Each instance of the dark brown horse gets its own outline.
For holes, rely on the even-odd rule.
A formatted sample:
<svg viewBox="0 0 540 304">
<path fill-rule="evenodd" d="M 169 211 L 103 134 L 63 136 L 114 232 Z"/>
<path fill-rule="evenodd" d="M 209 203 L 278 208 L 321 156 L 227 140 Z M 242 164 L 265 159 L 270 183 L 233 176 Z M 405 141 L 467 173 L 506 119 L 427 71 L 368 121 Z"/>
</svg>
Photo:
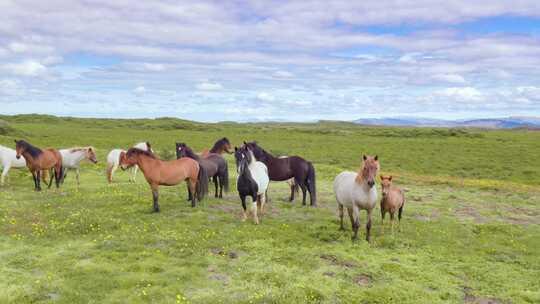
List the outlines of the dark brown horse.
<svg viewBox="0 0 540 304">
<path fill-rule="evenodd" d="M 268 168 L 269 177 L 271 181 L 285 181 L 294 177 L 294 183 L 291 188 L 290 202 L 294 200 L 295 187 L 300 186 L 303 195 L 302 204 L 306 205 L 306 192 L 309 192 L 311 206 L 316 206 L 316 187 L 315 170 L 312 163 L 298 156 L 294 156 L 279 158 L 272 155 L 259 146 L 256 142 L 252 142 L 248 143 L 244 142 L 244 145 L 248 147 L 253 153 L 256 159 L 264 163 Z"/>
<path fill-rule="evenodd" d="M 223 137 L 215 142 L 214 146 L 210 149 L 206 149 L 201 152 L 201 157 L 206 158 L 209 154 L 213 153 L 216 154 L 220 154 L 220 155 L 224 153 L 232 154 L 233 153 L 231 144 L 227 137 Z"/>
<path fill-rule="evenodd" d="M 214 153 L 210 153 L 204 158 L 201 157 L 194 153 L 192 149 L 184 143 L 176 143 L 176 151 L 177 159 L 184 157 L 188 157 L 197 161 L 207 172 L 208 177 L 211 177 L 214 183 L 215 187 L 215 197 L 223 198 L 223 191 L 228 192 L 229 185 L 228 170 L 228 165 L 225 159 L 219 154 Z M 219 196 L 218 193 L 218 185 L 219 187 Z"/>
<path fill-rule="evenodd" d="M 54 175 L 52 174 L 47 188 L 51 188 L 53 175 L 55 179 L 56 187 L 59 188 L 64 175 L 62 164 L 62 157 L 59 151 L 55 149 L 40 149 L 23 140 L 15 140 L 16 146 L 16 158 L 20 159 L 21 155 L 25 158 L 27 167 L 32 174 L 36 191 L 41 191 L 41 174 L 42 170 L 54 169 Z"/>
<path fill-rule="evenodd" d="M 153 153 L 135 148 L 130 148 L 126 153 L 121 156 L 120 161 L 120 166 L 124 170 L 135 165 L 139 166 L 152 190 L 153 196 L 153 207 L 155 212 L 161 211 L 158 204 L 159 190 L 159 185 L 169 186 L 173 186 L 185 181 L 188 183 L 188 190 L 191 198 L 192 207 L 195 207 L 197 200 L 202 200 L 208 191 L 208 177 L 204 168 L 200 167 L 198 162 L 189 158 L 183 158 L 171 161 L 163 161 L 157 158 Z"/>
</svg>

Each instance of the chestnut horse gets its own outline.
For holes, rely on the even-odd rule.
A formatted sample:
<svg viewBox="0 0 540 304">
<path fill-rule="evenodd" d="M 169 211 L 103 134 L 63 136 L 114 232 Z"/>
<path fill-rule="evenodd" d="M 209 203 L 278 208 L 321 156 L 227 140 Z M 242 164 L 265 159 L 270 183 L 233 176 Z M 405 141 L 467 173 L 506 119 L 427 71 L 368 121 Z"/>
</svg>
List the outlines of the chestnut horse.
<svg viewBox="0 0 540 304">
<path fill-rule="evenodd" d="M 221 154 L 225 153 L 232 154 L 231 148 L 232 148 L 229 140 L 227 137 L 223 137 L 215 142 L 214 146 L 210 149 L 206 149 L 201 152 L 201 157 L 205 158 L 209 156 L 209 154 Z"/>
<path fill-rule="evenodd" d="M 163 161 L 159 159 L 151 152 L 135 148 L 130 148 L 120 159 L 120 166 L 124 170 L 135 165 L 139 166 L 152 190 L 154 212 L 159 212 L 160 210 L 158 203 L 159 189 L 159 185 L 168 186 L 173 186 L 185 181 L 188 183 L 188 189 L 191 197 L 192 207 L 195 207 L 197 200 L 202 200 L 208 191 L 208 177 L 203 167 L 199 166 L 198 162 L 190 158 L 185 158 L 169 161 Z"/>
<path fill-rule="evenodd" d="M 306 192 L 309 192 L 311 206 L 316 206 L 316 187 L 315 170 L 312 163 L 298 156 L 282 157 L 275 157 L 262 148 L 255 142 L 248 143 L 244 142 L 244 146 L 248 147 L 253 153 L 256 159 L 262 162 L 267 166 L 269 175 L 271 181 L 285 181 L 294 178 L 294 184 L 291 185 L 291 189 L 290 202 L 294 200 L 295 187 L 300 186 L 303 195 L 302 204 L 306 206 Z"/>
<path fill-rule="evenodd" d="M 41 186 L 40 181 L 41 175 L 41 171 L 44 170 L 54 169 L 54 175 L 56 186 L 58 189 L 64 176 L 62 161 L 62 156 L 58 150 L 54 149 L 46 149 L 42 150 L 34 146 L 23 140 L 15 140 L 16 146 L 16 158 L 20 159 L 22 155 L 26 161 L 26 165 L 31 173 L 32 173 L 36 191 L 41 191 Z M 51 174 L 50 180 L 48 186 L 49 189 L 52 184 L 53 174 Z"/>
<path fill-rule="evenodd" d="M 194 153 L 192 149 L 184 143 L 176 143 L 176 151 L 177 159 L 184 157 L 188 157 L 197 161 L 207 172 L 208 176 L 212 178 L 215 186 L 215 197 L 223 198 L 223 191 L 228 192 L 229 184 L 228 169 L 228 165 L 226 160 L 219 154 L 214 153 L 210 153 L 204 158 L 201 157 Z M 219 195 L 218 192 L 218 184 L 219 186 Z"/>
</svg>

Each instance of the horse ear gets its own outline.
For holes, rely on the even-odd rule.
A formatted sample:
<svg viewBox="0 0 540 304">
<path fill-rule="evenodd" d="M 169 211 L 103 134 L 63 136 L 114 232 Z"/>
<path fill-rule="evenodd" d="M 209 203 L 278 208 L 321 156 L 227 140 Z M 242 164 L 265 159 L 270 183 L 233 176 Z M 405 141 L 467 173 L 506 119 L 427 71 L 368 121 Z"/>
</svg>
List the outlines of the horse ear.
<svg viewBox="0 0 540 304">
<path fill-rule="evenodd" d="M 236 147 L 234 147 L 235 151 L 238 151 L 238 147 L 234 146 Z"/>
<path fill-rule="evenodd" d="M 93 150 L 91 146 L 90 148 L 89 146 L 88 151 L 92 152 Z"/>
<path fill-rule="evenodd" d="M 374 158 L 375 161 L 378 161 L 378 156 L 377 154 Z"/>
<path fill-rule="evenodd" d="M 390 174 L 389 178 L 389 181 L 392 181 L 392 176 Z"/>
<path fill-rule="evenodd" d="M 385 178 L 384 177 L 381 173 L 380 177 L 381 181 Z"/>
<path fill-rule="evenodd" d="M 245 141 L 243 141 L 244 145 L 247 145 L 247 142 Z"/>
<path fill-rule="evenodd" d="M 367 160 L 367 156 L 365 155 L 363 155 L 363 160 L 366 161 Z"/>
<path fill-rule="evenodd" d="M 17 143 L 18 143 L 18 140 L 14 139 L 14 142 Z"/>
</svg>

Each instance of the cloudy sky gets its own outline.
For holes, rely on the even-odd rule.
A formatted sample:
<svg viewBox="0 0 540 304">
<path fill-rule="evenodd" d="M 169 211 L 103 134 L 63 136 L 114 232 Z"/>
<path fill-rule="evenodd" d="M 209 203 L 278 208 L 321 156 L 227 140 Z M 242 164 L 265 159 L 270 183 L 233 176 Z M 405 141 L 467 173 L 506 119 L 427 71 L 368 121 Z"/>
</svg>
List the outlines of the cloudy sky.
<svg viewBox="0 0 540 304">
<path fill-rule="evenodd" d="M 33 113 L 96 117 L 148 117 L 171 116 L 203 121 L 239 120 L 296 120 L 336 119 L 347 120 L 369 117 L 407 116 L 447 118 L 495 117 L 513 115 L 540 116 L 540 0 L 488 0 L 403 1 L 399 0 L 327 1 L 208 1 L 48 0 L 0 0 L 0 114 Z"/>
</svg>

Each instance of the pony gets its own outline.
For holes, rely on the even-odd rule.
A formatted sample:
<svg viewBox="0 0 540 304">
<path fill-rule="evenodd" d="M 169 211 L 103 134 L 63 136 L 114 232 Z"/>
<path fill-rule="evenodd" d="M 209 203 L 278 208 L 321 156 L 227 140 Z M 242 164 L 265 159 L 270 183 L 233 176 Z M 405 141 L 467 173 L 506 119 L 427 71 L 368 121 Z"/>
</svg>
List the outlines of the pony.
<svg viewBox="0 0 540 304">
<path fill-rule="evenodd" d="M 217 140 L 211 149 L 207 149 L 203 150 L 200 154 L 204 158 L 208 157 L 209 154 L 221 154 L 225 153 L 232 154 L 230 141 L 227 137 L 223 137 L 223 138 Z"/>
<path fill-rule="evenodd" d="M 312 163 L 298 156 L 281 157 L 275 157 L 262 148 L 255 142 L 244 142 L 244 146 L 248 147 L 253 153 L 256 159 L 262 162 L 268 167 L 269 177 L 271 181 L 285 181 L 294 178 L 294 183 L 290 184 L 291 191 L 290 202 L 294 201 L 295 187 L 300 187 L 303 195 L 302 204 L 306 206 L 306 192 L 309 192 L 310 196 L 310 202 L 311 206 L 316 206 L 316 183 L 315 170 Z"/>
<path fill-rule="evenodd" d="M 139 166 L 152 191 L 153 197 L 153 208 L 154 212 L 160 212 L 158 201 L 159 197 L 159 186 L 173 186 L 185 181 L 188 183 L 188 189 L 190 194 L 192 207 L 195 207 L 197 200 L 201 201 L 208 192 L 208 177 L 203 167 L 199 166 L 198 162 L 190 158 L 185 158 L 169 161 L 163 161 L 159 159 L 151 152 L 135 148 L 131 148 L 120 158 L 120 166 L 124 170 L 135 165 Z"/>
<path fill-rule="evenodd" d="M 228 192 L 229 186 L 228 166 L 227 162 L 220 154 L 212 153 L 208 154 L 205 158 L 201 158 L 201 157 L 194 153 L 192 149 L 184 143 L 176 143 L 176 153 L 177 159 L 184 157 L 188 157 L 197 161 L 200 166 L 204 167 L 207 172 L 208 176 L 212 178 L 215 186 L 215 197 L 223 198 L 223 191 Z M 218 184 L 219 186 L 219 196 L 218 193 Z"/>
<path fill-rule="evenodd" d="M 238 175 L 237 182 L 237 186 L 243 209 L 243 221 L 247 220 L 246 209 L 246 196 L 252 196 L 252 208 L 251 208 L 255 224 L 259 224 L 259 219 L 257 214 L 257 210 L 260 209 L 260 214 L 264 213 L 264 207 L 266 199 L 266 192 L 270 180 L 268 174 L 268 169 L 264 163 L 256 160 L 251 150 L 246 147 L 239 148 L 235 146 L 235 151 L 234 153 Z"/>
<path fill-rule="evenodd" d="M 370 242 L 370 233 L 372 222 L 372 213 L 377 201 L 376 177 L 380 167 L 378 156 L 368 156 L 364 155 L 361 169 L 357 173 L 348 171 L 340 173 L 335 179 L 333 187 L 338 207 L 340 222 L 340 230 L 344 230 L 343 220 L 344 212 L 346 206 L 351 223 L 353 232 L 353 240 L 357 239 L 359 224 L 359 210 L 367 210 L 366 241 Z"/>
<path fill-rule="evenodd" d="M 66 175 L 68 170 L 75 170 L 77 185 L 80 185 L 80 164 L 82 160 L 87 160 L 95 164 L 98 162 L 96 156 L 95 152 L 95 148 L 91 147 L 73 147 L 75 148 L 63 149 L 58 150 L 62 156 L 62 162 L 65 172 L 63 179 L 65 180 Z"/>
<path fill-rule="evenodd" d="M 122 155 L 126 153 L 126 151 L 122 149 L 114 149 L 109 152 L 107 159 L 107 179 L 109 183 L 112 183 L 114 174 L 117 169 L 118 169 Z M 141 142 L 133 146 L 134 147 L 146 151 L 153 153 L 150 142 Z M 135 182 L 138 169 L 138 166 L 133 166 L 131 170 L 130 178 L 130 182 Z"/>
<path fill-rule="evenodd" d="M 392 184 L 392 176 L 386 176 L 380 175 L 381 182 L 382 194 L 382 198 L 380 203 L 381 211 L 382 222 L 384 222 L 385 215 L 387 212 L 390 213 L 390 217 L 391 229 L 393 233 L 394 227 L 394 216 L 396 211 L 398 211 L 398 220 L 400 224 L 402 216 L 403 209 L 405 202 L 405 198 L 404 191 L 398 187 Z"/>
<path fill-rule="evenodd" d="M 16 158 L 16 151 L 10 148 L 0 145 L 0 165 L 3 169 L 0 179 L 0 185 L 4 185 L 5 179 L 8 173 L 11 168 L 22 168 L 26 167 L 26 161 L 24 157 Z"/>
<path fill-rule="evenodd" d="M 63 178 L 64 172 L 62 162 L 62 156 L 58 150 L 49 148 L 43 150 L 38 148 L 23 140 L 15 140 L 16 146 L 16 158 L 20 159 L 22 155 L 26 161 L 26 166 L 32 174 L 36 191 L 41 191 L 41 186 L 40 181 L 41 175 L 41 171 L 45 170 L 54 169 L 54 175 L 56 186 L 56 188 L 59 188 Z M 51 174 L 50 180 L 48 186 L 49 189 L 52 184 L 53 174 Z"/>
</svg>

